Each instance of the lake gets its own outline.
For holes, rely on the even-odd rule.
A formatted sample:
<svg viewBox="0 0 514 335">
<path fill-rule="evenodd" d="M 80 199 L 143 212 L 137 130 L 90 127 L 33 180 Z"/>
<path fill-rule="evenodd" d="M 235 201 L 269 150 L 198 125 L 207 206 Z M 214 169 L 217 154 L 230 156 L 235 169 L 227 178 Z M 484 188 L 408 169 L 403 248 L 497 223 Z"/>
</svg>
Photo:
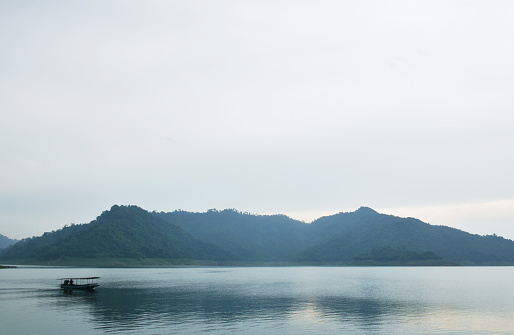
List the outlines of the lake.
<svg viewBox="0 0 514 335">
<path fill-rule="evenodd" d="M 273 267 L 207 268 L 21 268 L 0 270 L 0 334 L 7 334 L 199 334 L 311 334 L 316 333 L 339 334 L 514 334 L 514 267 Z M 58 288 L 58 277 L 77 277 L 100 276 L 100 286 L 93 292 L 74 291 L 71 295 Z"/>
</svg>

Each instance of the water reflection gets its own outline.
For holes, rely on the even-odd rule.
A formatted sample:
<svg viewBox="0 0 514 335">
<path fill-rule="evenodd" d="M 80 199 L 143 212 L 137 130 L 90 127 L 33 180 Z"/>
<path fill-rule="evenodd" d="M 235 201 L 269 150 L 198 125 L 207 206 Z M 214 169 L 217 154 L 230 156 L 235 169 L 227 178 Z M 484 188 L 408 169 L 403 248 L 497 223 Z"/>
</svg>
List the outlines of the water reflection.
<svg viewBox="0 0 514 335">
<path fill-rule="evenodd" d="M 64 295 L 69 296 L 73 296 L 73 295 L 82 297 L 87 296 L 91 296 L 97 293 L 97 291 L 93 290 L 81 290 L 65 289 L 61 289 L 61 291 Z"/>
<path fill-rule="evenodd" d="M 300 268 L 244 269 L 85 269 L 84 272 L 103 272 L 101 286 L 95 291 L 65 291 L 47 286 L 56 279 L 56 270 L 36 270 L 12 273 L 12 279 L 5 276 L 0 293 L 0 323 L 8 334 L 68 334 L 72 332 L 83 334 L 115 333 L 132 334 L 209 333 L 216 334 L 238 333 L 253 334 L 309 334 L 322 332 L 329 333 L 374 334 L 402 333 L 409 334 L 509 334 L 514 316 L 514 292 L 509 278 L 514 274 L 514 269 L 488 269 L 488 279 L 475 280 L 485 271 L 480 269 L 398 269 Z M 31 315 L 28 323 L 25 315 Z M 496 270 L 497 276 L 489 275 Z"/>
<path fill-rule="evenodd" d="M 399 314 L 412 313 L 414 309 L 421 313 L 420 306 L 398 302 L 364 298 L 342 297 L 325 297 L 312 300 L 312 296 L 294 295 L 271 295 L 264 292 L 253 292 L 245 290 L 218 290 L 190 290 L 182 288 L 139 288 L 135 289 L 119 288 L 102 289 L 98 294 L 90 311 L 99 329 L 121 329 L 126 330 L 142 328 L 166 328 L 186 324 L 190 326 L 195 324 L 205 331 L 205 324 L 213 328 L 246 323 L 256 324 L 289 322 L 301 324 L 314 324 L 320 322 L 335 322 L 339 324 L 347 323 L 362 329 L 373 329 L 384 323 L 384 318 L 393 315 L 397 318 Z"/>
</svg>

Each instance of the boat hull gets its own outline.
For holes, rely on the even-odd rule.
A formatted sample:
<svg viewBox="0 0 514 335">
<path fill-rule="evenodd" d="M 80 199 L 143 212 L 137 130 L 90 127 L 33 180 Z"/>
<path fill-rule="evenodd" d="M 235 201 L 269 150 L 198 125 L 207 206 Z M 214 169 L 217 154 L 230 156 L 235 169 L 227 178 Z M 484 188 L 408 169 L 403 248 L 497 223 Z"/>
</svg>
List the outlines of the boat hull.
<svg viewBox="0 0 514 335">
<path fill-rule="evenodd" d="M 100 285 L 98 284 L 93 284 L 75 285 L 69 285 L 61 284 L 60 287 L 64 289 L 75 290 L 91 290 Z"/>
</svg>

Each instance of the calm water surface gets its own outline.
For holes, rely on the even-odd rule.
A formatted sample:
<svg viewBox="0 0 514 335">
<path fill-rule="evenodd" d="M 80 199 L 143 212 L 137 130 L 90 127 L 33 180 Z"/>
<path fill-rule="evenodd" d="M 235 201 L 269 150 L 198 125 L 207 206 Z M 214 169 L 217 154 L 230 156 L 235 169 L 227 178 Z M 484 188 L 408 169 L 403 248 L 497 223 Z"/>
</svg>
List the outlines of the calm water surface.
<svg viewBox="0 0 514 335">
<path fill-rule="evenodd" d="M 194 334 L 199 333 L 222 334 L 238 333 L 251 334 L 310 334 L 314 333 L 339 334 L 514 334 L 514 267 L 278 267 L 260 268 L 192 268 L 114 269 L 100 268 L 24 268 L 0 270 L 0 334 Z M 70 294 L 58 288 L 58 277 L 101 276 L 99 288 L 94 292 L 74 292 Z"/>
</svg>

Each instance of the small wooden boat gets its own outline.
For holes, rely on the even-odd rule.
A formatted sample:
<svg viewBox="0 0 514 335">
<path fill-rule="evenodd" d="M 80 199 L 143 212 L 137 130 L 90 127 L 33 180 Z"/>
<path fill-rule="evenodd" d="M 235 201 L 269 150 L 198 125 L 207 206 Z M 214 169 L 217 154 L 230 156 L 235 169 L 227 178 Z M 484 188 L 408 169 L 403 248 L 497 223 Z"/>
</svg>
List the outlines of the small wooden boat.
<svg viewBox="0 0 514 335">
<path fill-rule="evenodd" d="M 68 277 L 66 278 L 62 278 L 58 279 L 61 281 L 60 287 L 67 290 L 69 289 L 76 290 L 92 290 L 96 287 L 99 286 L 98 281 L 99 277 L 94 277 L 74 278 Z"/>
</svg>

